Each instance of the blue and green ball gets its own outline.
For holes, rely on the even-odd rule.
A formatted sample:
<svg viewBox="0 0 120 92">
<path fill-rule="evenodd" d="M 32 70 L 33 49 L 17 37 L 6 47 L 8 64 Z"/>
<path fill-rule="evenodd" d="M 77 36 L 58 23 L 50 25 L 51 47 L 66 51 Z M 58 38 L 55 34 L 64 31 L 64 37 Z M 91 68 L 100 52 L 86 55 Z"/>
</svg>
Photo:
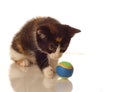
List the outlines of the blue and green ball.
<svg viewBox="0 0 120 92">
<path fill-rule="evenodd" d="M 63 61 L 59 63 L 56 68 L 56 72 L 60 77 L 65 78 L 71 77 L 73 73 L 73 69 L 74 71 L 72 64 L 68 62 L 64 61 Z"/>
</svg>

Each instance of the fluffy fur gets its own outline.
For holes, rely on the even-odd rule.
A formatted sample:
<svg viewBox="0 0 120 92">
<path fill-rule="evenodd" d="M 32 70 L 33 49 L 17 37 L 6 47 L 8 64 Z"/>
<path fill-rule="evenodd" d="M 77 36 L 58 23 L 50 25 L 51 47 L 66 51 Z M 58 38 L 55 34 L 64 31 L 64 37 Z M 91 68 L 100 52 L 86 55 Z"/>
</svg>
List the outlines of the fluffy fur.
<svg viewBox="0 0 120 92">
<path fill-rule="evenodd" d="M 55 71 L 55 68 L 59 59 L 66 50 L 68 48 L 71 38 L 75 35 L 73 34 L 77 33 L 81 31 L 77 29 L 69 26 L 69 25 L 62 24 L 55 19 L 48 17 L 38 17 L 40 18 L 36 18 L 32 19 L 25 24 L 22 28 L 15 36 L 13 39 L 10 52 L 11 58 L 13 60 L 19 65 L 25 67 L 29 66 L 31 64 L 35 64 L 35 62 L 47 78 L 52 78 Z"/>
</svg>

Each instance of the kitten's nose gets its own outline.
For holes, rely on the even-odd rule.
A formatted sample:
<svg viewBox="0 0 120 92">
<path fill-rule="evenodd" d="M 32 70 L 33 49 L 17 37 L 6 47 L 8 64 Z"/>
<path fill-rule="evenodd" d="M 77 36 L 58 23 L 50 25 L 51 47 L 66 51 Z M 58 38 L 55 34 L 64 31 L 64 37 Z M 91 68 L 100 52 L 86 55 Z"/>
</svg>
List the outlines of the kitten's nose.
<svg viewBox="0 0 120 92">
<path fill-rule="evenodd" d="M 58 52 L 55 56 L 55 58 L 59 58 L 63 55 L 60 53 L 58 55 Z"/>
<path fill-rule="evenodd" d="M 60 53 L 60 44 L 56 50 L 55 54 L 55 58 L 59 58 L 63 55 Z"/>
<path fill-rule="evenodd" d="M 58 45 L 58 46 L 55 53 L 60 53 L 60 45 Z"/>
</svg>

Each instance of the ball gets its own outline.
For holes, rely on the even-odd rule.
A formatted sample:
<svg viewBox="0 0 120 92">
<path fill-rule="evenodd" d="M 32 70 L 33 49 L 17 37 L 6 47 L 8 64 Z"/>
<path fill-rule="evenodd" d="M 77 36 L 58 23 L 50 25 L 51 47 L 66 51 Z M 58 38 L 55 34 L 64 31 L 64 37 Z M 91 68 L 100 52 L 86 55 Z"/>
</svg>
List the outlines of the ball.
<svg viewBox="0 0 120 92">
<path fill-rule="evenodd" d="M 56 67 L 56 71 L 57 75 L 58 75 L 63 78 L 67 78 L 72 76 L 74 68 L 73 70 L 73 68 L 72 64 L 66 61 L 63 61 L 59 63 Z"/>
</svg>

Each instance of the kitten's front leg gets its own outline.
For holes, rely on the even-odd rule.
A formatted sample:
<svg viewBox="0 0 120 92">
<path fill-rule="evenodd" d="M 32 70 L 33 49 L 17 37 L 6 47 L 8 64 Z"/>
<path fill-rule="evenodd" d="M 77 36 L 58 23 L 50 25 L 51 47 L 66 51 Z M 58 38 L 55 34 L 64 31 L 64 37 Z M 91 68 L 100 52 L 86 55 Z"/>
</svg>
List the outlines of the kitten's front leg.
<svg viewBox="0 0 120 92">
<path fill-rule="evenodd" d="M 49 61 L 47 55 L 48 54 L 42 53 L 39 51 L 37 51 L 36 54 L 36 61 L 38 66 L 42 71 L 45 77 L 48 78 L 53 78 L 54 74 L 53 69 L 49 64 Z"/>
<path fill-rule="evenodd" d="M 43 70 L 44 76 L 47 78 L 51 78 L 49 79 L 53 78 L 54 74 L 53 69 L 49 64 L 49 66 L 44 68 Z"/>
<path fill-rule="evenodd" d="M 58 63 L 58 59 L 51 59 L 50 57 L 49 62 L 50 66 L 52 66 L 54 72 L 56 72 L 56 67 Z"/>
</svg>

